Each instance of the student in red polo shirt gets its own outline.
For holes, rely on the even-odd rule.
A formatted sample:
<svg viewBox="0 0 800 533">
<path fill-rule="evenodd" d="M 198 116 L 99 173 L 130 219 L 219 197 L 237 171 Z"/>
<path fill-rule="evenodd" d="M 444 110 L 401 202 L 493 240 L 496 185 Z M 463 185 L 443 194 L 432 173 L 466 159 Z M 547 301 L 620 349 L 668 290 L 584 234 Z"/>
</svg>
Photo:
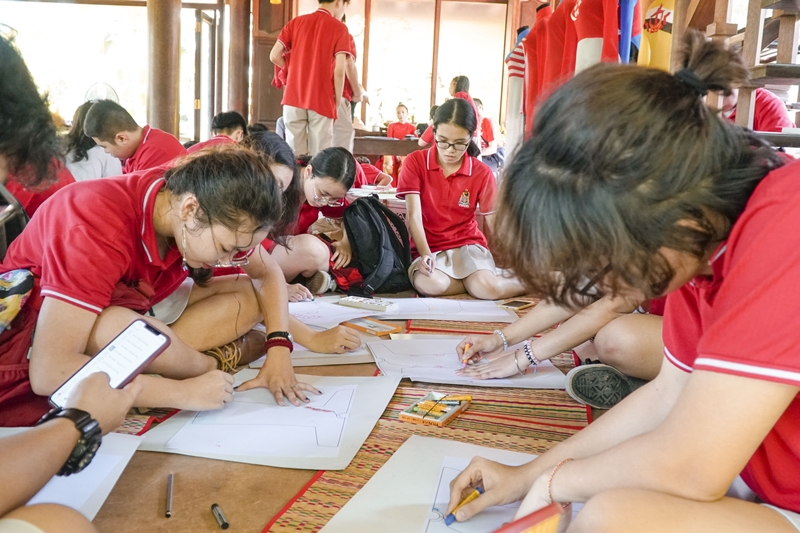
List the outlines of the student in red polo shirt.
<svg viewBox="0 0 800 533">
<path fill-rule="evenodd" d="M 755 93 L 753 131 L 776 132 L 782 132 L 784 128 L 795 128 L 795 124 L 790 119 L 785 103 L 777 96 L 765 88 L 756 88 Z M 730 95 L 723 97 L 722 113 L 729 121 L 735 123 L 736 119 L 736 110 L 738 102 L 738 88 L 734 88 Z"/>
<path fill-rule="evenodd" d="M 252 334 L 229 350 L 212 350 L 246 335 L 261 318 L 262 308 L 268 313 L 268 331 L 285 332 L 289 313 L 274 312 L 273 299 L 285 303 L 285 287 L 279 278 L 267 278 L 256 260 L 245 265 L 281 214 L 280 188 L 263 159 L 249 151 L 235 148 L 194 155 L 170 170 L 162 167 L 126 176 L 77 183 L 63 189 L 46 202 L 9 249 L 0 271 L 7 272 L 22 269 L 32 272 L 35 286 L 25 306 L 0 336 L 0 426 L 32 425 L 48 408 L 47 396 L 128 324 L 143 315 L 173 339 L 169 348 L 146 370 L 164 378 L 145 378 L 136 405 L 172 407 L 195 410 L 219 408 L 231 400 L 233 378 L 215 368 L 229 369 L 263 353 L 263 335 L 254 343 Z M 296 382 L 286 344 L 266 345 L 276 366 L 269 387 L 280 403 L 284 395 L 295 404 L 315 388 Z M 210 268 L 217 263 L 240 263 L 249 275 L 210 279 Z M 186 284 L 189 273 L 198 283 Z"/>
<path fill-rule="evenodd" d="M 337 116 L 337 104 L 341 101 L 345 81 L 346 57 L 352 55 L 351 40 L 346 25 L 340 21 L 349 0 L 320 1 L 320 7 L 316 12 L 294 18 L 282 29 L 276 42 L 270 53 L 270 60 L 281 69 L 286 65 L 288 70 L 282 102 L 287 141 L 297 155 L 307 153 L 313 155 L 333 144 L 333 123 Z M 284 55 L 291 57 L 288 66 Z"/>
<path fill-rule="evenodd" d="M 788 163 L 754 134 L 726 123 L 703 103 L 707 91 L 725 92 L 748 77 L 748 69 L 735 53 L 691 29 L 683 41 L 685 56 L 676 75 L 648 67 L 602 64 L 580 73 L 540 107 L 535 133 L 506 173 L 495 229 L 502 238 L 499 250 L 537 296 L 569 305 L 582 299 L 591 285 L 608 294 L 625 295 L 637 290 L 648 296 L 668 295 L 663 327 L 664 358 L 660 374 L 596 421 L 528 464 L 513 468 L 478 458 L 452 482 L 449 513 L 465 493 L 480 484 L 485 493 L 457 512 L 456 520 L 464 521 L 485 507 L 523 499 L 519 517 L 553 503 L 587 502 L 567 531 L 615 532 L 796 533 L 800 530 L 800 377 L 797 282 L 800 271 L 800 187 L 800 162 Z M 725 496 L 738 474 L 764 504 Z"/>
<path fill-rule="evenodd" d="M 220 113 L 213 117 L 211 127 L 213 136 L 209 139 L 193 145 L 187 149 L 188 153 L 192 153 L 207 147 L 241 142 L 244 138 L 247 132 L 247 123 L 242 115 L 235 111 L 229 111 Z"/>
<path fill-rule="evenodd" d="M 467 76 L 456 76 L 451 81 L 449 88 L 450 95 L 454 98 L 460 98 L 468 101 L 472 107 L 478 120 L 478 126 L 475 132 L 474 137 L 476 144 L 479 144 L 480 130 L 480 125 L 481 115 L 476 105 L 469 93 L 470 82 Z M 418 142 L 420 146 L 425 147 L 431 144 L 434 138 L 434 126 L 431 124 L 420 137 Z"/>
<path fill-rule="evenodd" d="M 143 128 L 138 125 L 127 111 L 115 102 L 108 100 L 101 100 L 92 105 L 86 116 L 84 127 L 85 134 L 90 137 L 109 154 L 123 161 L 123 173 L 126 174 L 149 169 L 166 164 L 187 153 L 185 149 L 175 137 L 170 134 L 147 125 Z"/>
<path fill-rule="evenodd" d="M 486 215 L 486 223 L 490 223 L 496 186 L 494 176 L 488 167 L 476 159 L 480 151 L 473 141 L 473 134 L 477 127 L 477 118 L 472 106 L 464 99 L 454 98 L 439 107 L 434 118 L 434 147 L 412 153 L 407 157 L 398 186 L 397 197 L 406 200 L 409 229 L 419 255 L 409 268 L 409 277 L 416 290 L 427 296 L 458 294 L 465 291 L 479 299 L 499 299 L 521 294 L 523 290 L 522 285 L 514 278 L 498 274 L 492 255 L 486 247 L 487 242 L 475 219 L 476 208 Z"/>
<path fill-rule="evenodd" d="M 367 185 L 371 185 L 384 186 L 392 184 L 392 177 L 388 174 L 382 171 L 372 164 L 368 158 L 364 156 L 358 156 L 356 159 L 360 166 L 364 174 L 364 180 Z"/>
</svg>

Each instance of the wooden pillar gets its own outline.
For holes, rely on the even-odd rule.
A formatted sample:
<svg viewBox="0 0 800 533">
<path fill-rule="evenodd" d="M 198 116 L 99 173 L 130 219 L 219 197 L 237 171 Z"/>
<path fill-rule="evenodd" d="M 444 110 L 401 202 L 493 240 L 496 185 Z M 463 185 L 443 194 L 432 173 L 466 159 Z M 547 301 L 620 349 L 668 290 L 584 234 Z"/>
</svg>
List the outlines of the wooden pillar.
<svg viewBox="0 0 800 533">
<path fill-rule="evenodd" d="M 181 0 L 147 0 L 148 36 L 148 74 L 147 119 L 149 125 L 177 136 L 179 135 L 178 107 L 179 101 L 180 47 L 180 18 Z"/>
<path fill-rule="evenodd" d="M 249 93 L 250 41 L 250 0 L 230 0 L 230 34 L 228 92 L 228 110 L 235 110 L 242 114 L 249 121 L 249 104 L 248 97 Z"/>
<path fill-rule="evenodd" d="M 433 55 L 431 77 L 431 84 L 430 105 L 431 107 L 436 104 L 436 97 L 438 81 L 438 66 L 439 42 L 441 18 L 442 0 L 435 0 L 434 29 L 434 38 Z"/>
</svg>

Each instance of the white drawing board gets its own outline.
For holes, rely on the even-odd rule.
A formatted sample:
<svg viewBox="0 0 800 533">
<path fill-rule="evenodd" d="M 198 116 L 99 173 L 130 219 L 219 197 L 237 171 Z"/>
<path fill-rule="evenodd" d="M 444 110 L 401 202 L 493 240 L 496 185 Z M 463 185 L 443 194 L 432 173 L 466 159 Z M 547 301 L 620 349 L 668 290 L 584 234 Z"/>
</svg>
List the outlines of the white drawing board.
<svg viewBox="0 0 800 533">
<path fill-rule="evenodd" d="M 369 316 L 384 320 L 426 319 L 471 322 L 489 322 L 512 323 L 519 319 L 514 311 L 500 308 L 494 301 L 433 298 L 389 298 L 381 297 L 381 299 L 397 303 L 399 310 L 383 313 L 374 313 Z"/>
<path fill-rule="evenodd" d="M 362 346 L 351 352 L 340 353 L 322 353 L 314 352 L 295 342 L 293 351 L 291 355 L 292 364 L 295 367 L 337 365 L 367 363 L 373 363 L 374 359 L 369 351 L 365 348 L 365 343 L 376 339 L 376 336 L 365 334 L 359 334 L 362 341 Z M 249 364 L 249 368 L 261 368 L 266 361 L 266 355 Z"/>
<path fill-rule="evenodd" d="M 535 376 L 531 368 L 524 376 L 517 375 L 502 379 L 477 380 L 455 374 L 462 366 L 457 356 L 456 347 L 464 337 L 443 337 L 439 339 L 424 339 L 377 341 L 369 342 L 367 346 L 374 356 L 376 364 L 384 375 L 410 378 L 415 381 L 437 383 L 469 385 L 483 387 L 503 387 L 541 389 L 565 389 L 566 376 L 548 361 L 544 361 L 537 366 Z M 508 349 L 512 351 L 520 346 L 513 346 Z M 484 359 L 479 364 L 489 364 Z"/>
<path fill-rule="evenodd" d="M 473 525 L 466 522 L 446 528 L 441 512 L 434 511 L 442 506 L 437 500 L 448 499 L 443 497 L 441 487 L 445 476 L 456 476 L 460 465 L 466 465 L 473 457 L 480 456 L 510 465 L 521 465 L 537 457 L 533 455 L 426 437 L 411 436 L 367 483 L 322 529 L 320 533 L 363 533 L 375 531 L 375 525 L 380 524 L 381 533 L 438 532 L 491 532 L 502 524 L 508 512 L 492 513 L 491 525 L 484 519 L 477 519 Z M 440 521 L 443 529 L 436 524 Z"/>
<path fill-rule="evenodd" d="M 375 311 L 343 306 L 327 301 L 315 300 L 288 304 L 290 314 L 305 324 L 312 326 L 318 326 L 326 329 L 336 326 L 345 321 L 355 318 L 370 316 L 374 315 Z"/>
<path fill-rule="evenodd" d="M 141 450 L 174 453 L 223 460 L 288 468 L 338 470 L 343 469 L 349 464 L 383 412 L 396 389 L 400 378 L 384 377 L 327 377 L 298 375 L 297 380 L 312 384 L 324 394 L 320 396 L 310 394 L 311 402 L 297 407 L 288 404 L 283 407 L 278 406 L 270 392 L 264 388 L 234 393 L 234 401 L 219 411 L 196 412 L 180 412 L 147 433 L 141 446 Z M 249 369 L 235 374 L 236 385 L 257 376 L 257 370 Z"/>
<path fill-rule="evenodd" d="M 91 521 L 97 514 L 144 437 L 113 433 L 104 436 L 101 445 L 91 463 L 82 472 L 68 476 L 54 476 L 27 504 L 55 503 L 69 507 L 78 511 Z M 0 439 L 26 431 L 31 428 L 0 428 Z"/>
</svg>

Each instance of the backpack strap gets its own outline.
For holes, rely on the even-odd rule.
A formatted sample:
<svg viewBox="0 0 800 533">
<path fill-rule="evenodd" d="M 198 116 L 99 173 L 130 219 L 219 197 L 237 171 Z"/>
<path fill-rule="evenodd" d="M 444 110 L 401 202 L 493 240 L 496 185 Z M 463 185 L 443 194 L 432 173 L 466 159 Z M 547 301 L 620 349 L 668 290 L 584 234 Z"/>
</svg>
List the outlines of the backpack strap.
<svg viewBox="0 0 800 533">
<path fill-rule="evenodd" d="M 410 253 L 410 240 L 408 230 L 405 223 L 401 217 L 390 209 L 379 200 L 377 196 L 373 195 L 369 197 L 372 204 L 384 214 L 388 221 L 384 220 L 384 225 L 392 225 L 388 230 L 395 231 L 399 234 L 401 242 L 402 250 L 398 250 L 401 254 L 401 258 L 405 267 L 408 268 L 411 262 Z"/>
</svg>

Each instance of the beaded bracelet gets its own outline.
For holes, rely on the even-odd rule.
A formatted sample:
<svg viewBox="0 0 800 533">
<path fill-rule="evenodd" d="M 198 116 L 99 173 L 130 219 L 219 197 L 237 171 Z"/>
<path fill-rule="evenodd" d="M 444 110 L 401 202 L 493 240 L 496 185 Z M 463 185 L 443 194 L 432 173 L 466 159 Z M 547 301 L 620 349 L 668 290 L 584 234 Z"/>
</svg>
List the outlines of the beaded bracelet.
<svg viewBox="0 0 800 533">
<path fill-rule="evenodd" d="M 552 496 L 552 483 L 555 475 L 559 468 L 565 463 L 574 459 L 572 458 L 566 458 L 561 461 L 555 466 L 550 475 L 548 481 L 548 496 L 551 504 L 555 503 Z M 569 506 L 569 503 L 561 503 L 562 508 L 565 508 Z"/>
<path fill-rule="evenodd" d="M 503 345 L 503 351 L 507 351 L 509 347 L 507 339 L 503 331 L 497 329 L 492 333 L 499 335 L 502 341 Z"/>
<path fill-rule="evenodd" d="M 517 358 L 518 352 L 520 350 L 515 350 L 514 355 L 514 359 L 516 367 L 517 368 L 520 375 L 524 376 L 525 374 L 523 370 L 521 369 L 520 368 L 518 364 L 518 356 Z"/>
<path fill-rule="evenodd" d="M 537 371 L 538 365 L 542 362 L 536 358 L 530 345 L 530 341 L 526 340 L 523 344 L 524 354 L 525 352 L 526 357 L 530 363 L 534 368 L 534 377 Z"/>
<path fill-rule="evenodd" d="M 293 343 L 287 339 L 280 337 L 275 338 L 271 339 L 265 343 L 265 352 L 267 352 L 270 348 L 278 346 L 287 348 L 291 354 L 293 350 Z"/>
</svg>

